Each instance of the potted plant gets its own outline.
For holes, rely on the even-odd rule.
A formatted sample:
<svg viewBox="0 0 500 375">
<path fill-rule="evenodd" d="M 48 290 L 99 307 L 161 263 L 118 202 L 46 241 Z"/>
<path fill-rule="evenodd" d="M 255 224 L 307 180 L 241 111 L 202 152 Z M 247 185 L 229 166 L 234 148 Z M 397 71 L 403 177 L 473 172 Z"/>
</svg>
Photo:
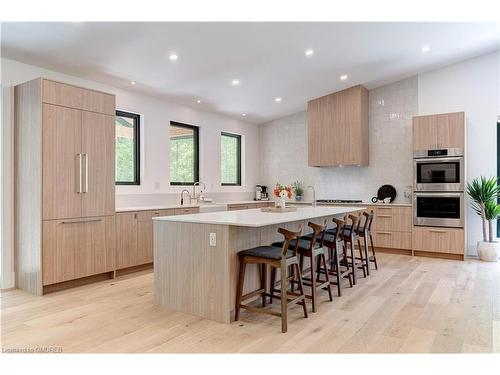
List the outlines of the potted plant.
<svg viewBox="0 0 500 375">
<path fill-rule="evenodd" d="M 305 184 L 301 181 L 295 181 L 292 185 L 293 190 L 295 194 L 295 200 L 297 201 L 301 201 L 304 193 L 304 189 L 303 186 Z"/>
<path fill-rule="evenodd" d="M 469 196 L 473 201 L 472 206 L 475 212 L 481 216 L 483 240 L 478 242 L 477 252 L 481 260 L 488 261 L 497 261 L 500 255 L 500 243 L 497 241 L 493 231 L 493 222 L 500 214 L 500 205 L 497 204 L 497 199 L 500 192 L 500 187 L 497 182 L 497 177 L 486 178 L 482 176 L 473 180 L 467 184 L 467 192 Z"/>
<path fill-rule="evenodd" d="M 285 208 L 286 198 L 291 198 L 292 196 L 292 188 L 293 187 L 282 184 L 277 183 L 274 189 L 274 195 L 278 198 L 279 198 L 278 202 L 277 207 L 284 208 Z"/>
</svg>

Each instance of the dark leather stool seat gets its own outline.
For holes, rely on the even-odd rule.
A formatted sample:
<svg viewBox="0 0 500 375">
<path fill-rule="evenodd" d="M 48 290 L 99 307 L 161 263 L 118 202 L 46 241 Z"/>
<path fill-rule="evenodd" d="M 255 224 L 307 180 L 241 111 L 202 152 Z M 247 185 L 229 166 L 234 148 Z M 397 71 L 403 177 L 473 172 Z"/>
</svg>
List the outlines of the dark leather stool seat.
<svg viewBox="0 0 500 375">
<path fill-rule="evenodd" d="M 308 250 L 310 247 L 310 242 L 312 238 L 312 233 L 309 239 L 308 239 L 304 236 L 299 239 L 298 248 L 300 250 Z M 272 246 L 279 247 L 283 247 L 283 241 L 280 241 L 272 243 Z M 295 247 L 295 241 L 291 241 L 289 248 L 292 249 Z M 314 247 L 314 248 L 318 248 L 319 246 L 317 243 Z"/>
<path fill-rule="evenodd" d="M 242 256 L 251 256 L 269 259 L 280 259 L 282 255 L 282 250 L 283 244 L 281 244 L 281 247 L 274 246 L 261 246 L 241 251 L 238 253 Z M 286 258 L 290 258 L 294 255 L 292 251 L 287 251 Z"/>
</svg>

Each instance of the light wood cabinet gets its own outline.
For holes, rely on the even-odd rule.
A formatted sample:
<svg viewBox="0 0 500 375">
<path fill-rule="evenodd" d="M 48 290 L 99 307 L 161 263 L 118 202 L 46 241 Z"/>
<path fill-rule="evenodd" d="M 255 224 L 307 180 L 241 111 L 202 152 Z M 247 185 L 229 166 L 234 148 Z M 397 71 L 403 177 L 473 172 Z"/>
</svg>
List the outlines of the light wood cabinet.
<svg viewBox="0 0 500 375">
<path fill-rule="evenodd" d="M 83 174 L 83 178 L 82 211 L 81 217 L 91 216 L 114 215 L 115 211 L 115 117 L 98 113 L 82 111 L 82 152 L 83 158 L 82 162 Z"/>
<path fill-rule="evenodd" d="M 113 216 L 96 218 L 51 220 L 43 221 L 43 251 L 42 255 L 43 275 L 43 285 L 49 285 L 101 273 L 112 271 L 114 267 L 115 237 L 115 224 Z"/>
<path fill-rule="evenodd" d="M 185 207 L 187 208 L 164 209 L 129 212 L 121 212 L 116 214 L 116 269 L 122 269 L 147 264 L 153 262 L 153 217 L 188 214 L 200 212 L 198 207 Z"/>
<path fill-rule="evenodd" d="M 43 294 L 44 286 L 52 286 L 46 290 L 54 290 L 54 284 L 113 271 L 115 259 L 115 196 L 115 123 L 115 96 L 108 94 L 41 78 L 15 86 L 15 124 L 14 128 L 15 202 L 16 286 L 34 294 Z"/>
<path fill-rule="evenodd" d="M 413 231 L 413 248 L 415 251 L 437 253 L 454 254 L 463 255 L 464 253 L 465 240 L 464 229 L 460 228 L 448 228 L 430 227 L 414 226 Z"/>
<path fill-rule="evenodd" d="M 412 214 L 411 207 L 388 207 L 378 206 L 373 208 L 374 214 L 374 218 L 372 224 L 372 234 L 374 243 L 376 247 L 407 250 L 412 250 Z"/>
<path fill-rule="evenodd" d="M 308 162 L 310 166 L 366 165 L 369 163 L 368 124 L 368 91 L 363 86 L 358 85 L 308 102 Z"/>
<path fill-rule="evenodd" d="M 114 214 L 115 186 L 114 188 L 115 130 L 114 117 L 107 115 L 48 104 L 43 104 L 42 146 L 43 152 L 43 220 L 110 215 Z"/>
<path fill-rule="evenodd" d="M 447 148 L 465 148 L 465 112 L 457 112 L 455 113 L 437 114 L 433 115 L 419 116 L 413 118 L 413 149 L 416 150 L 442 149 Z"/>
<path fill-rule="evenodd" d="M 81 182 L 80 178 L 81 168 L 81 130 L 82 116 L 80 110 L 46 104 L 43 104 L 42 147 L 43 208 L 43 220 L 82 217 Z"/>
<path fill-rule="evenodd" d="M 110 94 L 84 88 L 52 80 L 42 79 L 42 94 L 43 102 L 60 106 L 94 112 L 115 116 L 115 96 Z"/>
</svg>

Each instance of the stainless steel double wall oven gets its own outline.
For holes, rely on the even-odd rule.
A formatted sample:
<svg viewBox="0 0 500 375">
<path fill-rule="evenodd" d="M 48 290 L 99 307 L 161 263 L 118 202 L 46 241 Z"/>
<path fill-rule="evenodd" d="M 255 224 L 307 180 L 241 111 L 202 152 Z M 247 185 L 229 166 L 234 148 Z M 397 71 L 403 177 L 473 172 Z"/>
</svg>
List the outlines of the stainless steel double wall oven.
<svg viewBox="0 0 500 375">
<path fill-rule="evenodd" d="M 453 148 L 451 149 L 419 150 L 414 152 L 414 225 L 448 227 L 464 227 L 465 222 L 464 195 L 465 176 L 464 155 L 463 149 Z"/>
</svg>

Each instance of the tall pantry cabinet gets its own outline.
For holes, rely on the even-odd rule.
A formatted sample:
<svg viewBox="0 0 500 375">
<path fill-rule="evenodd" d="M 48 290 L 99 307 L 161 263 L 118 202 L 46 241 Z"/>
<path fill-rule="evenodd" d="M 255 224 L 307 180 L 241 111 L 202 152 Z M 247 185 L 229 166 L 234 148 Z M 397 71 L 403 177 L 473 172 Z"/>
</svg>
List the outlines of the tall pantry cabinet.
<svg viewBox="0 0 500 375">
<path fill-rule="evenodd" d="M 113 95 L 40 78 L 15 86 L 15 220 L 16 286 L 39 296 L 60 283 L 114 271 L 115 247 L 115 99 Z"/>
</svg>

